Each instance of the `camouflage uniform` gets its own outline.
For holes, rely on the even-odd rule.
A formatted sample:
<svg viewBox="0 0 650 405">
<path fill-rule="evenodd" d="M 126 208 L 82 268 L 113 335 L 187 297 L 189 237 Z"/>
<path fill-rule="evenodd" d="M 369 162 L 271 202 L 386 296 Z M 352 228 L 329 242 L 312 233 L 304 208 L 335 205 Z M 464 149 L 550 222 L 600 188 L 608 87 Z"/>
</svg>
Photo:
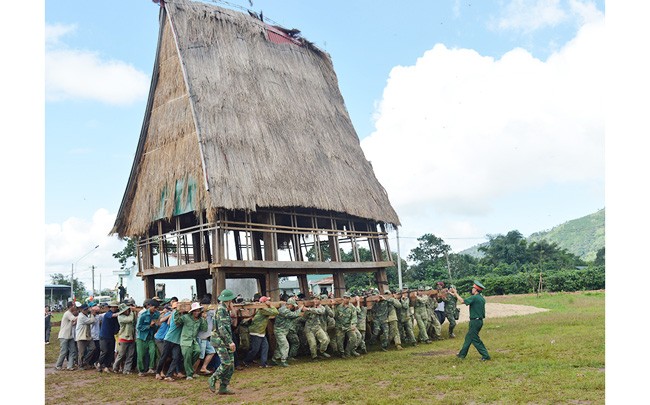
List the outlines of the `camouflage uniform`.
<svg viewBox="0 0 650 405">
<path fill-rule="evenodd" d="M 430 342 L 427 332 L 429 325 L 429 319 L 426 306 L 426 302 L 429 300 L 427 296 L 418 295 L 415 302 L 414 309 L 415 319 L 416 319 L 419 331 L 419 338 L 420 342 Z"/>
<path fill-rule="evenodd" d="M 304 333 L 308 343 L 312 359 L 316 359 L 318 352 L 324 357 L 330 357 L 325 352 L 328 346 L 330 340 L 327 334 L 323 329 L 321 321 L 322 316 L 327 312 L 323 305 L 319 305 L 316 307 L 308 308 L 304 306 L 305 315 L 306 321 L 305 319 Z M 317 348 L 317 340 L 319 345 Z"/>
<path fill-rule="evenodd" d="M 231 320 L 230 314 L 225 304 L 220 303 L 217 308 L 213 321 L 213 328 L 211 338 L 211 343 L 215 348 L 220 361 L 219 365 L 208 381 L 211 389 L 214 390 L 216 381 L 220 380 L 220 392 L 225 391 L 234 372 L 234 353 L 230 351 L 230 344 L 233 343 L 232 335 Z"/>
<path fill-rule="evenodd" d="M 300 342 L 296 333 L 296 320 L 300 315 L 300 310 L 291 310 L 286 305 L 282 305 L 278 310 L 278 314 L 275 319 L 274 330 L 276 345 L 276 349 L 273 356 L 273 360 L 277 362 L 278 359 L 281 366 L 287 366 L 286 362 L 290 352 L 290 347 L 295 349 L 296 353 Z"/>
<path fill-rule="evenodd" d="M 456 325 L 455 313 L 457 309 L 457 298 L 449 292 L 443 300 L 445 303 L 445 315 L 449 323 L 449 337 L 455 337 L 453 332 Z"/>
<path fill-rule="evenodd" d="M 351 303 L 345 304 L 342 303 L 336 306 L 334 313 L 335 313 L 335 318 L 336 337 L 338 352 L 344 357 L 348 357 L 353 355 L 357 356 L 359 354 L 354 351 L 356 347 L 356 336 L 357 312 L 355 307 Z M 347 336 L 347 345 L 344 345 L 345 339 Z"/>
<path fill-rule="evenodd" d="M 385 351 L 387 349 L 389 340 L 389 329 L 388 322 L 389 310 L 389 306 L 393 306 L 386 300 L 379 300 L 373 304 L 371 311 L 373 315 L 373 335 L 375 336 L 379 335 L 380 339 L 381 348 Z"/>
<path fill-rule="evenodd" d="M 435 313 L 435 309 L 437 305 L 437 301 L 429 296 L 428 295 L 426 304 L 427 312 L 429 320 L 429 328 L 427 332 L 430 337 L 435 337 L 436 340 L 441 339 L 441 325 L 439 319 Z"/>
<path fill-rule="evenodd" d="M 323 329 L 327 334 L 330 340 L 328 347 L 331 349 L 331 353 L 335 353 L 339 352 L 337 343 L 338 343 L 336 336 L 336 324 L 334 310 L 328 305 L 323 305 L 325 308 L 325 314 L 322 318 L 324 324 Z"/>
<path fill-rule="evenodd" d="M 393 341 L 398 349 L 402 349 L 401 344 L 401 339 L 398 328 L 398 321 L 397 310 L 401 308 L 402 306 L 401 302 L 395 298 L 391 297 L 386 299 L 389 303 L 389 314 L 387 320 L 389 331 L 389 341 Z"/>
<path fill-rule="evenodd" d="M 410 300 L 408 296 L 401 297 L 401 308 L 398 309 L 398 324 L 400 331 L 400 335 L 404 337 L 404 340 L 417 345 L 417 341 L 414 335 L 413 328 L 413 318 L 410 312 Z"/>
<path fill-rule="evenodd" d="M 356 307 L 357 315 L 357 328 L 355 332 L 357 342 L 357 346 L 355 350 L 359 350 L 367 354 L 367 350 L 365 340 L 366 329 L 367 315 L 367 308 L 364 306 L 360 306 Z"/>
</svg>

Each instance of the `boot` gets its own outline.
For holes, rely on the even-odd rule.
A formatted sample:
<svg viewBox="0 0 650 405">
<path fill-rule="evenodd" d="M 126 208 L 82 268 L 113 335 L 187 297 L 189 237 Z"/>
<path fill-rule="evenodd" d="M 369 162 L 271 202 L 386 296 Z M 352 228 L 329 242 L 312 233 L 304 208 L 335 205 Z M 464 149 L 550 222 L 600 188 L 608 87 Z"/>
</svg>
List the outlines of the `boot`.
<svg viewBox="0 0 650 405">
<path fill-rule="evenodd" d="M 399 345 L 396 345 L 397 350 L 403 350 L 403 347 L 402 346 L 398 344 Z"/>
<path fill-rule="evenodd" d="M 218 394 L 221 395 L 229 395 L 234 394 L 234 392 L 228 389 L 226 384 L 220 384 L 220 389 L 219 387 Z"/>
</svg>

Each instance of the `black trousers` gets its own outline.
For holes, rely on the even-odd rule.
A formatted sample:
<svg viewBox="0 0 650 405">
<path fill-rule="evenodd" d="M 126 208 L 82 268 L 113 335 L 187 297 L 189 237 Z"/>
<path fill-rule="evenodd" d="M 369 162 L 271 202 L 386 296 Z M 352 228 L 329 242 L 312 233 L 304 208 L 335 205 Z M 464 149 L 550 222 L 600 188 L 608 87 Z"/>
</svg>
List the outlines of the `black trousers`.
<svg viewBox="0 0 650 405">
<path fill-rule="evenodd" d="M 115 339 L 99 339 L 99 357 L 98 361 L 103 369 L 105 367 L 112 368 L 114 360 L 115 346 Z"/>
<path fill-rule="evenodd" d="M 175 372 L 180 372 L 181 370 L 182 361 L 180 345 L 165 340 L 162 353 L 156 369 L 156 373 L 159 374 L 161 373 L 168 358 L 171 356 L 172 360 L 168 370 L 165 376 L 171 376 Z"/>
</svg>

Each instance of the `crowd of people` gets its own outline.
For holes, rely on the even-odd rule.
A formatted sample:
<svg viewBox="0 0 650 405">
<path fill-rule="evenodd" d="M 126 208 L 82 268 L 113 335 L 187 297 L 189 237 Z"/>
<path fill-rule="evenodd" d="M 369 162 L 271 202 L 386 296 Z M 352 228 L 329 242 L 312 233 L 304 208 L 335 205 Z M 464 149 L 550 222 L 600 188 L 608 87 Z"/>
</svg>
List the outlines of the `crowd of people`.
<svg viewBox="0 0 650 405">
<path fill-rule="evenodd" d="M 395 293 L 375 289 L 356 294 L 345 293 L 338 304 L 326 304 L 329 295 L 314 295 L 306 297 L 301 294 L 283 297 L 279 304 L 257 293 L 253 299 L 256 309 L 246 317 L 241 317 L 233 304 L 244 302 L 243 298 L 226 289 L 221 292 L 215 305 L 209 293 L 198 302 L 180 301 L 175 297 L 164 300 L 154 298 L 145 300 L 140 309 L 132 298 L 99 305 L 91 301 L 87 305 L 69 302 L 62 318 L 59 333 L 60 351 L 55 370 L 85 370 L 94 369 L 98 372 L 146 375 L 153 375 L 158 380 L 194 379 L 198 375 L 208 375 L 210 391 L 230 395 L 229 382 L 235 370 L 255 366 L 263 368 L 274 366 L 287 367 L 300 356 L 308 356 L 314 362 L 334 357 L 351 358 L 368 353 L 368 345 L 378 343 L 379 349 L 385 351 L 392 347 L 401 351 L 404 345 L 430 344 L 434 340 L 443 340 L 442 323 L 449 321 L 448 337 L 453 338 L 459 311 L 456 306 L 458 297 L 453 288 L 447 289 L 443 282 L 438 282 L 436 295 L 430 294 L 429 287 L 418 290 L 412 300 L 410 291 L 405 289 Z M 46 344 L 49 343 L 48 310 L 46 306 Z M 363 305 L 369 296 L 373 296 L 371 307 Z"/>
</svg>

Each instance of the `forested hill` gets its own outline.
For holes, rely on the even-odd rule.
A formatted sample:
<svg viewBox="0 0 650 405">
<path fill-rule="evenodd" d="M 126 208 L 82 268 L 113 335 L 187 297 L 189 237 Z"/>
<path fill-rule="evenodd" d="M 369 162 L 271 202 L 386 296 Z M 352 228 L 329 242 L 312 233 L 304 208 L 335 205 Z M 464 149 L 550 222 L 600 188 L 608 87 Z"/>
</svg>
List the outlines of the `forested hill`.
<svg viewBox="0 0 650 405">
<path fill-rule="evenodd" d="M 586 261 L 593 261 L 596 257 L 596 252 L 601 248 L 605 246 L 605 208 L 594 213 L 577 219 L 568 221 L 555 227 L 548 231 L 543 231 L 532 233 L 527 239 L 527 243 L 538 241 L 544 239 L 550 242 L 554 242 L 561 248 L 563 248 Z M 478 247 L 489 244 L 485 243 L 473 246 L 458 253 L 467 254 L 476 257 L 481 257 L 482 253 L 478 251 Z"/>
<path fill-rule="evenodd" d="M 605 246 L 605 208 L 594 213 L 577 219 L 569 221 L 555 227 L 548 231 L 538 232 L 534 233 L 527 238 L 528 243 L 544 239 L 550 242 L 555 242 L 561 248 L 563 248 L 586 261 L 593 261 L 596 257 L 596 252 L 601 248 Z"/>
</svg>

